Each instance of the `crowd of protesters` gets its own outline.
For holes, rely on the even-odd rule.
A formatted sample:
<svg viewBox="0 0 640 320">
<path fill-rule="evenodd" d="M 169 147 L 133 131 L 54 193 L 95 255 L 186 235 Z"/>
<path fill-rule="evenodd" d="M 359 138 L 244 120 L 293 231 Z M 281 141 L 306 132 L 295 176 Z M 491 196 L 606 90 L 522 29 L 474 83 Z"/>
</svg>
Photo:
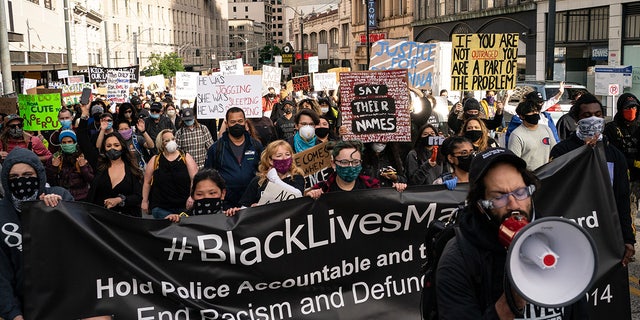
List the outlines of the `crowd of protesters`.
<svg viewBox="0 0 640 320">
<path fill-rule="evenodd" d="M 615 165 L 614 190 L 626 247 L 625 258 L 633 257 L 635 238 L 631 215 L 637 214 L 637 203 L 640 192 L 640 133 L 637 114 L 640 102 L 633 94 L 622 94 L 617 101 L 617 112 L 613 120 L 605 125 L 603 107 L 599 100 L 587 92 L 580 92 L 562 125 L 562 141 L 556 134 L 555 124 L 542 115 L 544 102 L 536 92 L 525 95 L 515 110 L 519 123 L 509 126 L 502 118 L 509 94 L 498 100 L 492 89 L 479 101 L 466 93 L 458 103 L 451 103 L 448 119 L 434 117 L 434 97 L 412 88 L 412 100 L 423 107 L 411 113 L 412 142 L 364 142 L 341 139 L 346 130 L 341 126 L 340 97 L 336 94 L 323 93 L 295 98 L 284 88 L 279 95 L 270 87 L 263 100 L 263 118 L 247 119 L 244 111 L 236 107 L 229 108 L 223 120 L 197 119 L 197 106 L 186 101 L 176 102 L 169 93 L 150 94 L 134 93 L 126 103 L 114 105 L 98 97 L 86 105 L 64 106 L 57 115 L 61 128 L 53 132 L 30 133 L 23 130 L 24 119 L 18 114 L 3 115 L 0 143 L 3 197 L 0 223 L 19 223 L 20 204 L 27 200 L 42 199 L 52 206 L 61 200 L 85 201 L 127 215 L 170 220 L 176 222 L 190 215 L 221 213 L 231 217 L 247 207 L 257 206 L 269 182 L 292 194 L 316 199 L 329 192 L 386 187 L 402 192 L 409 185 L 443 184 L 450 189 L 468 181 L 471 163 L 476 153 L 499 146 L 495 133 L 511 127 L 506 148 L 526 161 L 528 169 L 532 170 L 581 145 L 603 141 L 607 146 L 607 156 Z M 293 161 L 294 155 L 324 143 L 330 144 L 332 172 L 326 180 L 314 185 L 306 185 L 302 170 Z M 15 274 L 2 271 L 0 277 L 0 317 L 11 320 L 20 315 L 19 292 L 14 292 Z M 34 187 L 18 187 L 17 181 L 28 180 Z"/>
</svg>

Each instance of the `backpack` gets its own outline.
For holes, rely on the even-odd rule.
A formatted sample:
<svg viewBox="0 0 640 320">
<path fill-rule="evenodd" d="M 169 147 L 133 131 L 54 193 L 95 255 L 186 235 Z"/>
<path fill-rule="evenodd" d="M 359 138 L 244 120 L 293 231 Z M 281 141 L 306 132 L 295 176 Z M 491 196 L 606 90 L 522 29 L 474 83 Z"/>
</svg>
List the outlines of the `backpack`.
<svg viewBox="0 0 640 320">
<path fill-rule="evenodd" d="M 422 319 L 429 320 L 434 320 L 439 319 L 437 304 L 436 285 L 437 269 L 440 258 L 447 243 L 453 238 L 464 239 L 463 235 L 459 228 L 458 219 L 462 206 L 459 206 L 446 221 L 435 219 L 428 225 L 425 237 L 426 255 L 426 261 L 421 268 L 424 275 L 424 279 L 421 302 Z M 481 286 L 481 278 L 478 270 L 471 270 L 472 263 L 471 254 L 465 250 L 459 245 L 464 259 L 466 272 L 472 276 L 477 293 Z"/>
</svg>

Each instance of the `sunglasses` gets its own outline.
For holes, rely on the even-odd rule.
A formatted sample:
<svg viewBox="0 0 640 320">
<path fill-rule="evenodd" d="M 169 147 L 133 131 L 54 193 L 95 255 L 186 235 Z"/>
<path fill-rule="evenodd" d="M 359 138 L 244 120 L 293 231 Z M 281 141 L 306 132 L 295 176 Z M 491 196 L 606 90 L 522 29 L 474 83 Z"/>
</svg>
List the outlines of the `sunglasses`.
<svg viewBox="0 0 640 320">
<path fill-rule="evenodd" d="M 13 129 L 18 128 L 22 128 L 23 126 L 23 124 L 14 124 L 6 126 Z"/>
</svg>

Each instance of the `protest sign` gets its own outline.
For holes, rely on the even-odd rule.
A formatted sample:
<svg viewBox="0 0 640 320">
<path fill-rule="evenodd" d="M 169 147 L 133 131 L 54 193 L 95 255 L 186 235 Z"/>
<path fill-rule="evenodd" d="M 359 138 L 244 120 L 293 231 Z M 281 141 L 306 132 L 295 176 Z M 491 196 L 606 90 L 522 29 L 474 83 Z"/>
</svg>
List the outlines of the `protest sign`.
<svg viewBox="0 0 640 320">
<path fill-rule="evenodd" d="M 258 118 L 262 117 L 262 98 L 261 93 L 262 81 L 261 76 L 229 75 L 223 75 L 204 76 L 198 76 L 197 97 L 197 115 L 198 119 L 219 119 L 224 118 L 228 109 L 232 107 L 238 107 L 243 109 L 247 118 Z"/>
<path fill-rule="evenodd" d="M 224 75 L 244 75 L 244 71 L 242 59 L 236 59 L 232 60 L 219 61 L 220 68 L 220 72 Z"/>
<path fill-rule="evenodd" d="M 347 67 L 339 67 L 335 68 L 332 68 L 327 70 L 327 72 L 336 74 L 336 82 L 339 83 L 340 79 L 340 73 L 343 72 L 350 72 L 351 70 L 351 68 Z"/>
<path fill-rule="evenodd" d="M 109 70 L 107 74 L 107 100 L 117 103 L 123 103 L 128 101 L 129 91 L 129 78 L 127 73 L 121 71 Z M 162 79 L 162 75 L 158 77 Z"/>
<path fill-rule="evenodd" d="M 18 113 L 17 105 L 18 105 L 17 97 L 0 97 L 0 112 L 2 113 L 9 114 L 13 114 Z"/>
<path fill-rule="evenodd" d="M 517 77 L 517 51 L 519 34 L 515 33 L 507 33 L 503 34 L 452 34 L 452 44 L 451 91 L 510 90 L 515 88 Z"/>
<path fill-rule="evenodd" d="M 175 95 L 176 99 L 183 100 L 181 99 L 192 101 L 194 100 L 197 94 L 198 76 L 199 76 L 197 72 L 176 72 L 176 90 Z"/>
<path fill-rule="evenodd" d="M 281 73 L 282 69 L 280 68 L 263 65 L 262 70 L 263 71 L 262 76 L 262 95 L 268 94 L 268 88 L 271 87 L 278 92 L 281 86 Z"/>
<path fill-rule="evenodd" d="M 308 75 L 304 75 L 302 76 L 294 77 L 292 78 L 293 90 L 294 92 L 301 91 L 306 91 L 310 90 L 310 85 L 311 87 L 310 80 L 310 76 Z"/>
<path fill-rule="evenodd" d="M 62 98 L 65 106 L 69 106 L 80 103 L 80 99 L 82 92 L 83 88 L 93 88 L 93 85 L 90 83 L 74 83 L 76 84 L 63 85 L 59 88 L 62 89 Z"/>
<path fill-rule="evenodd" d="M 19 114 L 24 120 L 24 130 L 31 131 L 50 130 L 54 130 L 60 127 L 58 120 L 58 113 L 61 108 L 61 98 L 60 93 L 50 93 L 48 94 L 26 95 L 18 95 Z"/>
<path fill-rule="evenodd" d="M 432 43 L 421 43 L 409 41 L 393 40 L 381 40 L 374 43 L 371 49 L 370 70 L 407 69 L 409 86 L 427 90 L 432 88 L 435 68 L 436 48 L 436 44 Z"/>
<path fill-rule="evenodd" d="M 319 182 L 327 179 L 329 175 L 334 171 L 331 165 L 331 151 L 329 148 L 329 144 L 325 142 L 298 153 L 294 154 L 294 162 L 299 169 L 303 170 L 303 175 L 305 179 L 305 185 L 307 189 L 309 189 Z"/>
<path fill-rule="evenodd" d="M 25 202 L 21 218 L 24 250 L 25 270 L 25 319 L 75 319 L 111 314 L 117 319 L 138 319 L 163 313 L 175 319 L 246 319 L 248 314 L 265 314 L 255 319 L 421 319 L 420 308 L 423 281 L 420 267 L 425 261 L 424 231 L 433 219 L 445 220 L 466 197 L 468 185 L 463 183 L 454 190 L 435 185 L 412 187 L 400 193 L 389 188 L 328 193 L 316 201 L 307 197 L 241 210 L 232 219 L 221 214 L 183 218 L 178 225 L 165 220 L 143 219 L 121 215 L 88 203 L 63 201 L 55 207 L 48 207 L 41 201 Z M 567 156 L 560 157 L 536 171 L 543 183 L 535 195 L 536 215 L 541 217 L 562 215 L 582 226 L 595 239 L 599 258 L 595 284 L 586 294 L 590 319 L 630 319 L 628 269 L 620 266 L 622 238 L 604 157 L 597 156 L 601 148 L 583 147 Z M 529 305 L 524 312 L 528 315 L 540 313 Z"/>
<path fill-rule="evenodd" d="M 121 72 L 125 72 L 129 78 L 129 83 L 139 83 L 139 66 L 126 67 L 118 68 L 110 68 L 98 67 L 90 66 L 88 70 L 89 80 L 88 82 L 95 83 L 106 83 L 109 70 Z"/>
<path fill-rule="evenodd" d="M 157 75 L 153 76 L 148 76 L 143 78 L 143 84 L 146 89 L 154 93 L 161 92 L 165 91 L 165 80 L 163 75 Z"/>
<path fill-rule="evenodd" d="M 84 75 L 72 75 L 74 76 L 69 76 L 67 79 L 69 85 L 80 83 L 84 83 L 85 82 L 85 78 Z"/>
<path fill-rule="evenodd" d="M 343 140 L 360 140 L 364 142 L 383 142 L 396 141 L 407 142 L 411 141 L 410 101 L 407 83 L 407 70 L 402 68 L 397 70 L 352 72 L 342 73 L 340 83 L 342 125 L 346 128 L 348 133 L 344 135 Z"/>
<path fill-rule="evenodd" d="M 310 73 L 314 73 L 319 71 L 319 57 L 317 56 L 312 56 L 308 58 L 308 72 Z"/>
<path fill-rule="evenodd" d="M 243 66 L 243 74 L 246 75 L 252 75 L 254 71 L 253 66 Z"/>
<path fill-rule="evenodd" d="M 69 71 L 65 69 L 66 70 L 58 70 L 57 73 L 58 78 L 61 79 L 68 78 L 69 76 Z"/>
<path fill-rule="evenodd" d="M 315 91 L 336 90 L 338 86 L 336 75 L 336 73 L 313 73 L 313 86 Z"/>
<path fill-rule="evenodd" d="M 27 94 L 29 89 L 32 89 L 37 87 L 37 81 L 36 79 L 26 78 L 21 78 L 22 86 L 22 92 L 23 94 Z"/>
<path fill-rule="evenodd" d="M 301 197 L 300 196 L 290 192 L 290 191 L 277 184 L 267 181 L 267 185 L 260 198 L 257 205 L 262 205 L 290 200 Z"/>
</svg>

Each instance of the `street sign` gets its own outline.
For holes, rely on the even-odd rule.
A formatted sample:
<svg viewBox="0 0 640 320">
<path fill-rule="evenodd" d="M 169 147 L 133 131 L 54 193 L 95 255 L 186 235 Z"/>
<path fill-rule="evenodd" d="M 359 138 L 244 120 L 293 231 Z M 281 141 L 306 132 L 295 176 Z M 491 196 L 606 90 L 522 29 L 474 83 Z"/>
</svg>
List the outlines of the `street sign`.
<svg viewBox="0 0 640 320">
<path fill-rule="evenodd" d="M 608 95 L 615 96 L 619 95 L 620 91 L 620 89 L 618 84 L 609 84 L 608 89 Z"/>
<path fill-rule="evenodd" d="M 282 59 L 281 63 L 286 66 L 290 65 L 295 63 L 294 53 L 294 49 L 290 43 L 287 43 L 282 49 L 283 54 L 282 52 L 281 59 Z"/>
<path fill-rule="evenodd" d="M 595 72 L 595 95 L 610 95 L 610 85 L 615 84 L 619 85 L 618 92 L 623 88 L 632 86 L 632 66 L 597 66 L 594 68 Z"/>
</svg>

